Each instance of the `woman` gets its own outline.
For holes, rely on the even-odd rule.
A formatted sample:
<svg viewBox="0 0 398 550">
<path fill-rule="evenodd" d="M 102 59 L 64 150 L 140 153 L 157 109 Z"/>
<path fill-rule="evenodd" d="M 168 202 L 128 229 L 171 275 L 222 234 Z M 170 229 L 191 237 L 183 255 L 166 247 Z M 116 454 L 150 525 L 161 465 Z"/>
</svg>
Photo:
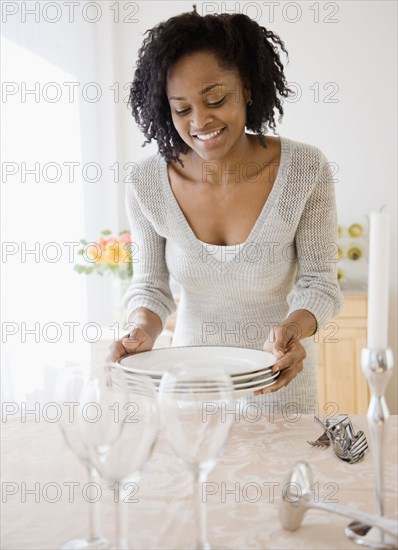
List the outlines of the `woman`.
<svg viewBox="0 0 398 550">
<path fill-rule="evenodd" d="M 142 45 L 130 94 L 132 112 L 149 143 L 153 138 L 158 142 L 159 153 L 141 161 L 127 192 L 127 206 L 133 238 L 138 245 L 133 281 L 124 298 L 134 330 L 112 347 L 113 360 L 126 354 L 151 350 L 168 317 L 176 308 L 169 286 L 169 273 L 182 287 L 173 345 L 213 345 L 236 346 L 271 351 L 279 358 L 273 370 L 281 370 L 276 384 L 258 393 L 268 393 L 264 402 L 286 406 L 293 403 L 306 413 L 317 400 L 315 362 L 310 337 L 340 311 L 342 300 L 336 277 L 337 223 L 332 175 L 325 156 L 316 147 L 282 137 L 264 136 L 270 126 L 275 131 L 274 108 L 284 115 L 280 97 L 288 97 L 289 93 L 278 52 L 278 46 L 287 54 L 283 42 L 275 35 L 241 13 L 199 16 L 195 11 L 174 17 L 150 30 Z"/>
</svg>

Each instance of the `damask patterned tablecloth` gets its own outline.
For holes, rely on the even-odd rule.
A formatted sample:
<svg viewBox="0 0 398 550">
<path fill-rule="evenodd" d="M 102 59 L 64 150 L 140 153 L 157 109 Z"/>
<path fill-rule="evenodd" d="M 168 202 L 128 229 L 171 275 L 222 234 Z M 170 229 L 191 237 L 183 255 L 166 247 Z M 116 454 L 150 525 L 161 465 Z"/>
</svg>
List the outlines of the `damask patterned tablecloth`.
<svg viewBox="0 0 398 550">
<path fill-rule="evenodd" d="M 218 463 L 210 474 L 202 496 L 207 503 L 209 539 L 214 548 L 223 547 L 234 549 L 349 549 L 358 547 L 344 537 L 343 531 L 348 522 L 346 518 L 316 510 L 307 511 L 301 528 L 293 533 L 283 531 L 278 518 L 278 507 L 288 471 L 297 460 L 306 460 L 312 467 L 314 479 L 313 489 L 314 497 L 323 501 L 337 502 L 371 513 L 374 508 L 374 481 L 371 451 L 358 464 L 350 465 L 338 460 L 330 448 L 322 449 L 310 447 L 305 440 L 317 438 L 322 431 L 312 415 L 242 415 L 236 418 L 227 444 Z M 57 425 L 44 420 L 23 422 L 15 415 L 2 423 L 2 512 L 1 549 L 57 549 L 68 539 L 86 536 L 88 504 L 84 497 L 87 482 L 85 470 L 65 444 Z M 139 502 L 124 502 L 128 515 L 130 548 L 149 549 L 188 548 L 193 540 L 192 486 L 189 472 L 172 451 L 161 435 L 147 467 L 138 483 L 136 495 L 132 489 L 126 499 Z M 397 417 L 393 415 L 390 419 L 385 461 L 386 515 L 397 518 Z M 109 538 L 113 537 L 114 490 L 104 481 L 100 500 L 102 533 Z M 354 427 L 368 433 L 366 416 L 352 416 Z"/>
</svg>

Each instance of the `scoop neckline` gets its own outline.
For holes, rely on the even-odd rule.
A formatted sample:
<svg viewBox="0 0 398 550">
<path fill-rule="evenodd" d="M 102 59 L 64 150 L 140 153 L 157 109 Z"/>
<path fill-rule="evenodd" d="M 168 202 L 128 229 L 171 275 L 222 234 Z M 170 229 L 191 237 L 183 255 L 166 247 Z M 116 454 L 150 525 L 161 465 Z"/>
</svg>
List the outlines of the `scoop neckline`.
<svg viewBox="0 0 398 550">
<path fill-rule="evenodd" d="M 285 166 L 291 153 L 291 140 L 280 135 L 281 153 L 278 171 L 273 185 L 269 195 L 263 206 L 263 207 L 248 236 L 244 243 L 236 243 L 241 245 L 240 249 L 254 241 L 262 226 L 264 221 L 273 207 L 287 177 Z M 169 206 L 176 214 L 186 235 L 192 246 L 198 249 L 199 253 L 203 255 L 203 242 L 197 238 L 186 218 L 173 192 L 168 174 L 167 163 L 161 156 L 161 164 L 159 174 L 161 183 Z M 243 262 L 221 262 L 210 254 L 207 261 L 215 267 L 222 268 L 226 268 L 232 264 L 238 265 Z M 223 247 L 236 245 L 210 245 Z"/>
<path fill-rule="evenodd" d="M 243 243 L 238 243 L 230 245 L 218 245 L 210 243 L 207 243 L 198 239 L 201 244 L 207 246 L 212 246 L 217 248 L 221 248 L 230 249 L 237 247 L 242 247 L 246 244 L 247 240 Z"/>
</svg>

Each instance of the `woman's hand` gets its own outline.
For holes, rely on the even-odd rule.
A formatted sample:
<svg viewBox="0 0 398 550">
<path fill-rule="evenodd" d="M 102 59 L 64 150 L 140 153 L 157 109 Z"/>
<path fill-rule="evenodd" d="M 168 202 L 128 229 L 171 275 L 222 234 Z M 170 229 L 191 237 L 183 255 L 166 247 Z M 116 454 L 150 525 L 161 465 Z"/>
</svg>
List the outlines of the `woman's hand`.
<svg viewBox="0 0 398 550">
<path fill-rule="evenodd" d="M 127 330 L 131 325 L 130 333 L 110 346 L 110 352 L 106 360 L 114 362 L 127 355 L 152 350 L 154 344 L 157 338 L 160 334 L 162 330 L 162 323 L 159 316 L 146 308 L 139 308 L 129 315 Z"/>
<path fill-rule="evenodd" d="M 113 343 L 110 347 L 110 352 L 106 360 L 109 361 L 115 362 L 127 355 L 145 351 L 149 351 L 153 348 L 154 342 L 149 334 L 145 330 L 140 327 L 135 327 L 131 332 L 120 340 Z"/>
<path fill-rule="evenodd" d="M 263 349 L 274 354 L 278 358 L 276 363 L 272 368 L 272 372 L 281 372 L 275 383 L 271 387 L 256 391 L 253 394 L 257 395 L 274 392 L 287 385 L 303 370 L 303 361 L 306 357 L 306 353 L 304 348 L 297 337 L 297 331 L 293 330 L 287 325 L 280 325 L 274 331 L 274 343 L 269 341 L 265 342 Z"/>
</svg>

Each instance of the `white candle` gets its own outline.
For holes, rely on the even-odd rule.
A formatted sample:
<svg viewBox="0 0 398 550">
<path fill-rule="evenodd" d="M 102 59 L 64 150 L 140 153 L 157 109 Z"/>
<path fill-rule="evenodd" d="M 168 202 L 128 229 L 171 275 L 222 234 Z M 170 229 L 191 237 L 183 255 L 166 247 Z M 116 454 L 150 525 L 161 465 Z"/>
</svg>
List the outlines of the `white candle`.
<svg viewBox="0 0 398 550">
<path fill-rule="evenodd" d="M 367 347 L 373 349 L 385 349 L 388 344 L 388 330 L 389 266 L 389 240 L 390 236 L 389 231 L 389 214 L 381 212 L 372 212 L 370 219 L 369 255 L 368 304 L 368 340 Z"/>
</svg>

